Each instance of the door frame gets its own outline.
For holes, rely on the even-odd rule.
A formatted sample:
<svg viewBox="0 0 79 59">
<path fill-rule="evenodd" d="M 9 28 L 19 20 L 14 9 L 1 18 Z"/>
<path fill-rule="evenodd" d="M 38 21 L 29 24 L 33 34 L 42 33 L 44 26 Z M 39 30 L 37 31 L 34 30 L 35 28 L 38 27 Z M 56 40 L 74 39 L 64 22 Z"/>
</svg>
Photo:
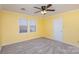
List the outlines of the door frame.
<svg viewBox="0 0 79 59">
<path fill-rule="evenodd" d="M 53 34 L 54 39 L 53 37 L 54 40 L 63 42 L 64 38 L 63 26 L 63 17 L 56 17 L 58 18 L 54 18 L 53 23 L 53 28 L 54 36 Z M 55 35 L 54 28 L 54 20 L 58 20 L 59 19 L 60 20 L 61 18 L 62 22 L 62 29 L 61 32 L 62 30 L 61 36 L 62 34 L 62 39 L 61 40 L 55 39 Z"/>
</svg>

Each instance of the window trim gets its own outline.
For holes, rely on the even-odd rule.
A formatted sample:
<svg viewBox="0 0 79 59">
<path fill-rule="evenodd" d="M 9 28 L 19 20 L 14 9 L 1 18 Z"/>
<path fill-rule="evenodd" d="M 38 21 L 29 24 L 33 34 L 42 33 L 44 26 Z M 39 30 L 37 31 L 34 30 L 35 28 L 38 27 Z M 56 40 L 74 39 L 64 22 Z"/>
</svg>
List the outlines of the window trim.
<svg viewBox="0 0 79 59">
<path fill-rule="evenodd" d="M 31 19 L 29 22 L 29 31 L 30 33 L 34 33 L 37 32 L 37 27 L 36 20 Z M 32 32 L 30 31 L 31 27 L 30 21 L 34 21 L 35 23 L 34 27 L 35 25 L 35 31 Z"/>
<path fill-rule="evenodd" d="M 28 34 L 29 30 L 28 32 L 28 20 L 25 18 L 19 18 L 18 21 L 18 34 L 23 34 L 22 35 Z M 26 20 L 27 24 L 27 32 L 21 33 L 20 33 L 19 24 L 19 20 L 22 19 Z"/>
</svg>

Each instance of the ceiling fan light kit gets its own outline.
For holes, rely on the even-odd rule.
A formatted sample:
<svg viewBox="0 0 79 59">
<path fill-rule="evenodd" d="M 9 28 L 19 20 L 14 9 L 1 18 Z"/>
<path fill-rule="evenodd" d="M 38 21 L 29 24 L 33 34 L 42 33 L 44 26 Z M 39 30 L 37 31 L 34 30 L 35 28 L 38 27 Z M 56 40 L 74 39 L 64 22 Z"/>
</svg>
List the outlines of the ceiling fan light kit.
<svg viewBox="0 0 79 59">
<path fill-rule="evenodd" d="M 44 9 L 44 11 L 41 11 L 41 14 L 45 15 L 47 13 Z"/>
</svg>

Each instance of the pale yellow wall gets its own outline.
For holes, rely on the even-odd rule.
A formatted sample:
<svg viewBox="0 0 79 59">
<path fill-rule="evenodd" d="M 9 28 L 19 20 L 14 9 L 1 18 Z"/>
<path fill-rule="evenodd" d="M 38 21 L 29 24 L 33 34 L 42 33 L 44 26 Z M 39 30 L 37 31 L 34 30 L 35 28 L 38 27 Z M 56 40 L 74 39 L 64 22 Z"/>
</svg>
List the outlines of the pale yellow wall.
<svg viewBox="0 0 79 59">
<path fill-rule="evenodd" d="M 0 47 L 1 45 L 1 33 L 2 35 L 1 30 L 1 11 L 0 14 Z"/>
<path fill-rule="evenodd" d="M 0 13 L 0 40 L 1 38 L 1 11 Z"/>
<path fill-rule="evenodd" d="M 5 11 L 3 11 L 2 14 L 2 45 L 5 45 L 14 43 L 27 40 L 35 38 L 42 37 L 43 35 L 43 20 L 42 22 L 43 19 L 41 17 L 31 16 L 20 13 L 11 12 Z M 25 34 L 19 34 L 18 31 L 18 19 L 22 17 L 25 18 L 29 21 L 30 19 L 34 19 L 36 21 L 37 27 L 36 26 L 37 31 L 35 32 L 29 33 L 31 32 L 29 32 Z M 28 24 L 28 26 L 29 26 L 29 25 Z"/>
<path fill-rule="evenodd" d="M 45 19 L 44 22 L 45 26 L 44 24 L 45 30 L 45 32 L 43 33 L 45 33 L 44 36 L 44 37 L 48 38 L 52 38 L 53 40 L 53 16 L 51 17 L 47 17 L 43 19 Z M 51 36 L 51 34 L 52 34 L 52 35 Z"/>
<path fill-rule="evenodd" d="M 45 21 L 46 23 L 47 34 L 46 37 L 48 38 L 52 38 L 50 39 L 54 38 L 52 37 L 54 32 L 53 31 L 52 27 L 53 29 L 53 20 L 57 18 L 62 17 L 63 21 L 63 32 L 64 36 L 63 34 L 64 38 L 63 36 L 63 42 L 77 46 L 79 46 L 79 10 L 75 10 L 73 11 L 66 12 L 59 14 L 48 17 L 49 18 Z"/>
<path fill-rule="evenodd" d="M 65 13 L 63 14 L 64 24 L 63 22 L 64 26 L 64 42 L 66 42 L 74 45 L 79 46 L 79 10 L 77 11 Z"/>
</svg>

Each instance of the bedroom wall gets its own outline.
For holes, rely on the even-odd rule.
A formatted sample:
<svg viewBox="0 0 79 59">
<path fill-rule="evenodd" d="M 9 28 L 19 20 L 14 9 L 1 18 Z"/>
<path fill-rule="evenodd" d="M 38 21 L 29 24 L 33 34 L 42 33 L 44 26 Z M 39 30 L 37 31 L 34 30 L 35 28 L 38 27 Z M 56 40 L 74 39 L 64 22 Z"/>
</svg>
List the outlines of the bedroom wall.
<svg viewBox="0 0 79 59">
<path fill-rule="evenodd" d="M 74 45 L 79 46 L 79 10 L 75 11 L 62 14 L 63 15 L 64 23 L 63 22 L 64 26 L 64 42 L 70 43 L 70 44 Z"/>
<path fill-rule="evenodd" d="M 45 26 L 44 24 L 45 30 L 44 34 L 45 36 L 44 37 L 48 38 L 52 38 L 53 40 L 53 16 L 51 17 L 49 16 L 44 18 L 44 22 Z M 52 34 L 52 35 L 51 36 L 51 34 Z"/>
<path fill-rule="evenodd" d="M 47 30 L 47 34 L 46 37 L 52 39 L 53 39 L 53 32 L 54 34 L 53 29 L 53 21 L 55 18 L 62 17 L 63 19 L 63 31 L 64 37 L 63 42 L 74 45 L 79 47 L 79 10 L 72 10 L 74 11 L 70 11 L 59 14 L 51 16 L 49 16 L 46 20 L 46 26 L 45 26 Z"/>
<path fill-rule="evenodd" d="M 1 50 L 2 39 L 1 41 L 2 37 L 2 32 L 1 21 L 2 21 L 1 18 L 2 14 L 1 16 L 1 11 L 0 14 L 0 52 Z"/>
<path fill-rule="evenodd" d="M 0 13 L 0 42 L 1 40 L 1 11 Z"/>
<path fill-rule="evenodd" d="M 14 43 L 23 41 L 33 39 L 34 38 L 43 37 L 44 33 L 43 35 L 43 28 L 44 30 L 43 23 L 44 25 L 43 21 L 43 18 L 42 17 L 30 16 L 25 14 L 13 12 L 6 11 L 2 11 L 2 46 Z M 18 31 L 18 19 L 21 17 L 26 18 L 29 22 L 30 19 L 34 19 L 36 21 L 37 27 L 36 29 L 38 30 L 35 32 L 30 32 L 32 33 L 29 32 L 25 34 L 19 34 Z"/>
</svg>

